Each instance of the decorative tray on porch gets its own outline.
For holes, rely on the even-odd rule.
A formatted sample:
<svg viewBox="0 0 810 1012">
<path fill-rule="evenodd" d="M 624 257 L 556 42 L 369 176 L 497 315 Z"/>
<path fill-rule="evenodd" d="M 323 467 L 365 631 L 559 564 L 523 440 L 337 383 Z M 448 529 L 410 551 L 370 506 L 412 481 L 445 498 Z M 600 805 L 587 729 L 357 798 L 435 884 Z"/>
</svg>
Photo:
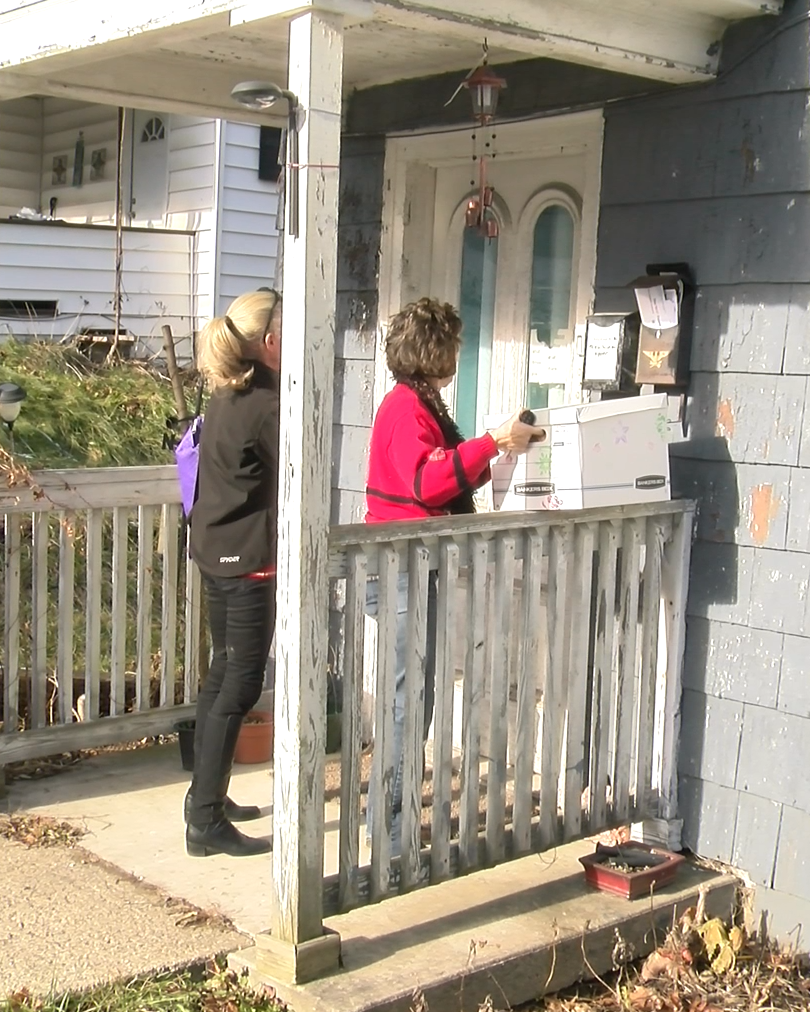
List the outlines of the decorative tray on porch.
<svg viewBox="0 0 810 1012">
<path fill-rule="evenodd" d="M 597 843 L 595 852 L 579 859 L 584 868 L 586 882 L 595 888 L 631 899 L 649 895 L 651 888 L 658 889 L 671 883 L 675 877 L 679 867 L 685 860 L 683 856 L 657 847 L 634 842 L 615 846 L 607 846 Z"/>
</svg>

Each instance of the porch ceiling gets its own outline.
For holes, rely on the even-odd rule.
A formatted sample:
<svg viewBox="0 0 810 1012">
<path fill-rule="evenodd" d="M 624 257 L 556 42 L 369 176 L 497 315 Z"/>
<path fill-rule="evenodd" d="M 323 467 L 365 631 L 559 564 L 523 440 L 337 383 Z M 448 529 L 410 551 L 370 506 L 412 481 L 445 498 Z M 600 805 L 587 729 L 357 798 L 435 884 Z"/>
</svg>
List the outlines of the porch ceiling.
<svg viewBox="0 0 810 1012">
<path fill-rule="evenodd" d="M 470 69 L 479 58 L 482 38 L 488 38 L 492 63 L 544 56 L 677 84 L 709 78 L 717 71 L 718 42 L 730 21 L 781 11 L 783 0 L 679 0 L 675 3 L 630 0 L 511 0 L 495 15 L 492 0 L 247 0 L 126 0 L 112 5 L 92 0 L 4 0 L 16 7 L 0 12 L 0 99 L 32 95 L 57 95 L 111 104 L 250 119 L 252 114 L 236 109 L 229 100 L 230 88 L 239 81 L 252 78 L 285 81 L 289 15 L 313 5 L 346 12 L 344 80 L 346 91 L 439 72 Z"/>
</svg>

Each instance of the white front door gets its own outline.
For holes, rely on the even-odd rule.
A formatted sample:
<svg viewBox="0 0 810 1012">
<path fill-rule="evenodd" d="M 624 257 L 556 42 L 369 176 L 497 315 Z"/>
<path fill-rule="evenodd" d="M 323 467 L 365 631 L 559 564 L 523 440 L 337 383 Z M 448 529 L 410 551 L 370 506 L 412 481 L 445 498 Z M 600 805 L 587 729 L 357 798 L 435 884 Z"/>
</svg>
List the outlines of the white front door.
<svg viewBox="0 0 810 1012">
<path fill-rule="evenodd" d="M 130 213 L 133 224 L 141 226 L 153 225 L 162 226 L 168 205 L 169 170 L 168 166 L 169 124 L 167 115 L 136 110 L 133 115 L 131 198 Z"/>
<path fill-rule="evenodd" d="M 448 392 L 459 427 L 467 437 L 481 432 L 486 414 L 512 411 L 522 406 L 541 408 L 581 399 L 582 335 L 586 317 L 592 308 L 602 140 L 602 113 L 589 113 L 498 127 L 486 132 L 496 156 L 489 164 L 488 177 L 495 190 L 494 212 L 499 222 L 499 237 L 490 240 L 464 224 L 467 201 L 475 192 L 476 167 L 472 164 L 470 130 L 389 141 L 389 193 L 381 291 L 382 312 L 394 312 L 402 303 L 427 293 L 459 306 L 465 327 L 457 380 Z M 393 258 L 386 271 L 385 256 Z"/>
</svg>

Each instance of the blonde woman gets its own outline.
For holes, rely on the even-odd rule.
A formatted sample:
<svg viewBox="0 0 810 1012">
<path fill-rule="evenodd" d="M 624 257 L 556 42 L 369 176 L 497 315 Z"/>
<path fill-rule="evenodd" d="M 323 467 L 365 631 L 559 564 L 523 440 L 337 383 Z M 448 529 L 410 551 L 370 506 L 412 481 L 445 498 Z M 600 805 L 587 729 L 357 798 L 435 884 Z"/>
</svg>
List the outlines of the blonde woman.
<svg viewBox="0 0 810 1012">
<path fill-rule="evenodd" d="M 503 451 L 524 453 L 531 439 L 544 431 L 521 422 L 517 413 L 497 429 L 466 441 L 448 412 L 440 391 L 448 386 L 455 375 L 461 342 L 462 321 L 454 307 L 427 297 L 408 305 L 391 319 L 386 340 L 386 362 L 396 384 L 383 400 L 375 418 L 371 436 L 366 494 L 366 523 L 474 513 L 474 492 L 491 479 L 490 461 Z M 394 719 L 394 776 L 391 821 L 391 854 L 400 854 L 405 703 L 405 677 L 409 644 L 407 638 L 408 574 L 400 574 L 398 584 Z M 431 573 L 428 589 L 427 616 L 427 644 L 423 691 L 425 737 L 433 714 L 436 622 L 436 573 Z M 377 616 L 378 583 L 370 580 L 367 592 L 367 613 Z M 370 837 L 373 818 L 373 788 L 369 793 L 366 834 Z"/>
<path fill-rule="evenodd" d="M 252 856 L 270 851 L 270 841 L 243 835 L 232 823 L 260 817 L 259 807 L 235 805 L 227 795 L 236 741 L 245 715 L 258 701 L 275 624 L 279 407 L 279 373 L 281 349 L 281 296 L 270 289 L 244 294 L 231 303 L 225 316 L 212 319 L 199 338 L 198 367 L 212 390 L 201 434 L 197 498 L 191 513 L 191 555 L 201 571 L 206 592 L 212 648 L 211 666 L 197 699 L 193 779 L 185 803 L 187 853 L 192 856 Z"/>
</svg>

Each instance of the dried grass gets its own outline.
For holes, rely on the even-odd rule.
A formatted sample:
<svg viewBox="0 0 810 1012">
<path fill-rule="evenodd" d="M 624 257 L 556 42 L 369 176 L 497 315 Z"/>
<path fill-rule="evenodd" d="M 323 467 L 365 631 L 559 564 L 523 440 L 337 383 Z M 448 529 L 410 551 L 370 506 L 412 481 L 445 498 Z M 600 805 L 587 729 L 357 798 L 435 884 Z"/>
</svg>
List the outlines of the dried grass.
<svg viewBox="0 0 810 1012">
<path fill-rule="evenodd" d="M 619 971 L 609 980 L 574 991 L 545 998 L 531 1008 L 538 1012 L 806 1012 L 810 1007 L 810 974 L 805 960 L 765 938 L 748 937 L 740 927 L 726 925 L 716 919 L 702 921 L 692 908 L 670 932 L 665 942 L 642 963 Z"/>
</svg>

